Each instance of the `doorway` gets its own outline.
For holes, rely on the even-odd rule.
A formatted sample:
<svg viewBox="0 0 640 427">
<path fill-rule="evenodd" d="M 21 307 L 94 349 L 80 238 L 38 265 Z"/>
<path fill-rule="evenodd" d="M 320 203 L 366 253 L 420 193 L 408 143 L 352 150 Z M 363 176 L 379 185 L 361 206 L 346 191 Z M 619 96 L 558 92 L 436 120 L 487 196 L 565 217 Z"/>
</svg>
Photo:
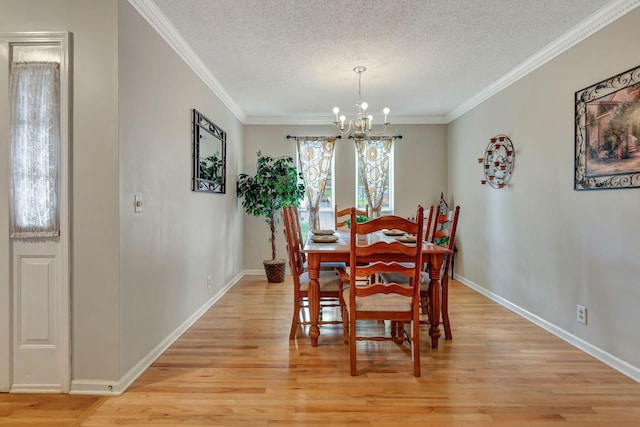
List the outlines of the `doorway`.
<svg viewBox="0 0 640 427">
<path fill-rule="evenodd" d="M 70 174 L 70 32 L 50 33 L 0 33 L 0 151 L 12 156 L 0 156 L 0 224 L 0 391 L 65 393 L 69 391 L 71 374 L 70 363 Z M 23 122 L 35 120 L 29 116 L 25 119 L 17 113 L 16 100 L 28 92 L 31 96 L 32 86 L 16 84 L 16 72 L 20 69 L 29 69 L 47 67 L 55 77 L 54 103 L 58 106 L 54 115 L 57 128 L 48 132 L 55 135 L 56 160 L 51 162 L 55 167 L 55 199 L 26 193 L 41 193 L 42 179 L 18 187 L 15 170 L 30 164 L 41 150 L 33 150 L 34 141 L 41 139 L 31 130 L 22 147 L 35 153 L 17 160 L 16 140 L 25 134 Z M 22 206 L 28 197 L 31 203 L 39 198 L 40 206 L 49 207 L 55 218 L 55 228 L 43 231 L 20 228 L 29 223 L 30 219 L 22 219 L 16 206 Z M 29 170 L 21 175 L 32 179 L 40 175 Z M 27 102 L 37 103 L 33 96 Z"/>
</svg>

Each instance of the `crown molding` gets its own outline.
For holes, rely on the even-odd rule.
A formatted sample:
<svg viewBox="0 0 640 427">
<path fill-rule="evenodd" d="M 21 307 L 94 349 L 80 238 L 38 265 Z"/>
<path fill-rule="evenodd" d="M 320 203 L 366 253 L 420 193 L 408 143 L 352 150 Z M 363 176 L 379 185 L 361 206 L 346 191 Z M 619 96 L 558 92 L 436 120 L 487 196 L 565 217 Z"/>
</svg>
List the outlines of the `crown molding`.
<svg viewBox="0 0 640 427">
<path fill-rule="evenodd" d="M 449 123 L 477 106 L 492 96 L 498 93 L 525 76 L 598 31 L 631 11 L 640 5 L 640 0 L 614 0 L 590 16 L 579 24 L 556 39 L 540 51 L 533 55 L 489 86 L 456 108 L 446 115 L 446 123 Z"/>
<path fill-rule="evenodd" d="M 325 125 L 334 126 L 330 115 L 325 115 L 321 116 L 252 116 L 247 118 L 245 124 L 250 125 Z M 394 116 L 390 126 L 404 124 L 447 124 L 445 116 Z"/>
<path fill-rule="evenodd" d="M 490 85 L 460 105 L 444 116 L 394 116 L 394 124 L 447 124 L 459 117 L 527 75 L 640 5 L 640 0 L 614 0 L 559 37 L 537 53 L 533 55 Z M 152 0 L 127 0 L 137 11 L 192 69 L 224 104 L 243 124 L 258 125 L 327 125 L 327 116 L 256 116 L 248 117 L 240 107 L 226 91 L 217 79 L 200 59 L 174 26 Z"/>
<path fill-rule="evenodd" d="M 152 27 L 169 45 L 179 56 L 214 93 L 223 103 L 242 123 L 246 122 L 247 118 L 244 112 L 222 86 L 217 79 L 184 39 L 180 33 L 159 8 L 152 0 L 128 0 L 132 6 Z"/>
</svg>

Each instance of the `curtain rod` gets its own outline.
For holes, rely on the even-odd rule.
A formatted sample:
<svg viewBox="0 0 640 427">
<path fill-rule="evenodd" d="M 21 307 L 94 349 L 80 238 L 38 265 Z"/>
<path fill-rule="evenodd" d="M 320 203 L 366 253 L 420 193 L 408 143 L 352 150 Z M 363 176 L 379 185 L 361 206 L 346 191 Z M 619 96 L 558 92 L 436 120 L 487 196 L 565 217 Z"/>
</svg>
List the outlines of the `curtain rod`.
<svg viewBox="0 0 640 427">
<path fill-rule="evenodd" d="M 395 136 L 388 136 L 391 138 L 397 139 L 401 139 L 404 137 L 401 135 L 397 135 Z M 381 135 L 375 135 L 376 138 L 383 138 L 387 136 Z M 349 136 L 349 139 L 357 139 L 352 136 Z M 364 139 L 366 139 L 365 137 Z"/>
<path fill-rule="evenodd" d="M 286 139 L 296 139 L 300 137 L 296 136 L 288 135 L 287 134 Z M 401 139 L 404 137 L 401 135 L 397 135 L 395 136 L 391 136 L 391 138 L 397 139 Z M 333 138 L 337 139 L 341 139 L 343 137 L 340 135 Z M 349 136 L 349 139 L 356 139 L 352 136 Z M 385 137 L 383 136 L 378 136 L 381 137 Z M 299 138 L 303 138 L 305 137 L 301 137 Z"/>
<path fill-rule="evenodd" d="M 288 136 L 287 134 L 286 139 L 291 139 L 304 138 L 306 137 L 301 137 L 289 135 Z M 341 139 L 343 137 L 340 135 L 333 138 L 337 139 Z M 324 136 L 317 136 L 319 137 L 314 137 L 317 138 L 321 138 Z"/>
</svg>

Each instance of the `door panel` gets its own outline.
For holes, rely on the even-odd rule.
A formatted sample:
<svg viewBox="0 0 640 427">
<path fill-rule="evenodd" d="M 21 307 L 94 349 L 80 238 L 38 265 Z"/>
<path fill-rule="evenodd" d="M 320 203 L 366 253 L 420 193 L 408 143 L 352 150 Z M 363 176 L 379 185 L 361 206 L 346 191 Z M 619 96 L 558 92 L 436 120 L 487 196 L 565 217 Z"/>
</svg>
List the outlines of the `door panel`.
<svg viewBox="0 0 640 427">
<path fill-rule="evenodd" d="M 59 279 L 59 264 L 58 259 L 59 243 L 54 241 L 39 241 L 24 242 L 19 240 L 12 243 L 13 263 L 12 269 L 13 277 L 14 312 L 13 319 L 14 342 L 13 361 L 13 380 L 12 391 L 43 391 L 60 392 L 62 385 L 58 370 L 61 355 L 58 320 L 60 315 L 55 291 L 60 288 Z"/>
</svg>

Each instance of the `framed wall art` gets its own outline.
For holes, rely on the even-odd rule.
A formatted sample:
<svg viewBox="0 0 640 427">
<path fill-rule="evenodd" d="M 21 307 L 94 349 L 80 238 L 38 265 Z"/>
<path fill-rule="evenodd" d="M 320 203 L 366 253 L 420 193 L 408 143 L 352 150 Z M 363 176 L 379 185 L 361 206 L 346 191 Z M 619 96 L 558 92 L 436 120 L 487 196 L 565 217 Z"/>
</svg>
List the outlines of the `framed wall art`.
<svg viewBox="0 0 640 427">
<path fill-rule="evenodd" d="M 193 172 L 192 191 L 219 193 L 225 193 L 226 173 L 226 132 L 212 122 L 198 111 L 193 108 Z"/>
<path fill-rule="evenodd" d="M 575 190 L 626 188 L 636 188 L 640 186 L 640 66 L 575 92 Z"/>
</svg>

